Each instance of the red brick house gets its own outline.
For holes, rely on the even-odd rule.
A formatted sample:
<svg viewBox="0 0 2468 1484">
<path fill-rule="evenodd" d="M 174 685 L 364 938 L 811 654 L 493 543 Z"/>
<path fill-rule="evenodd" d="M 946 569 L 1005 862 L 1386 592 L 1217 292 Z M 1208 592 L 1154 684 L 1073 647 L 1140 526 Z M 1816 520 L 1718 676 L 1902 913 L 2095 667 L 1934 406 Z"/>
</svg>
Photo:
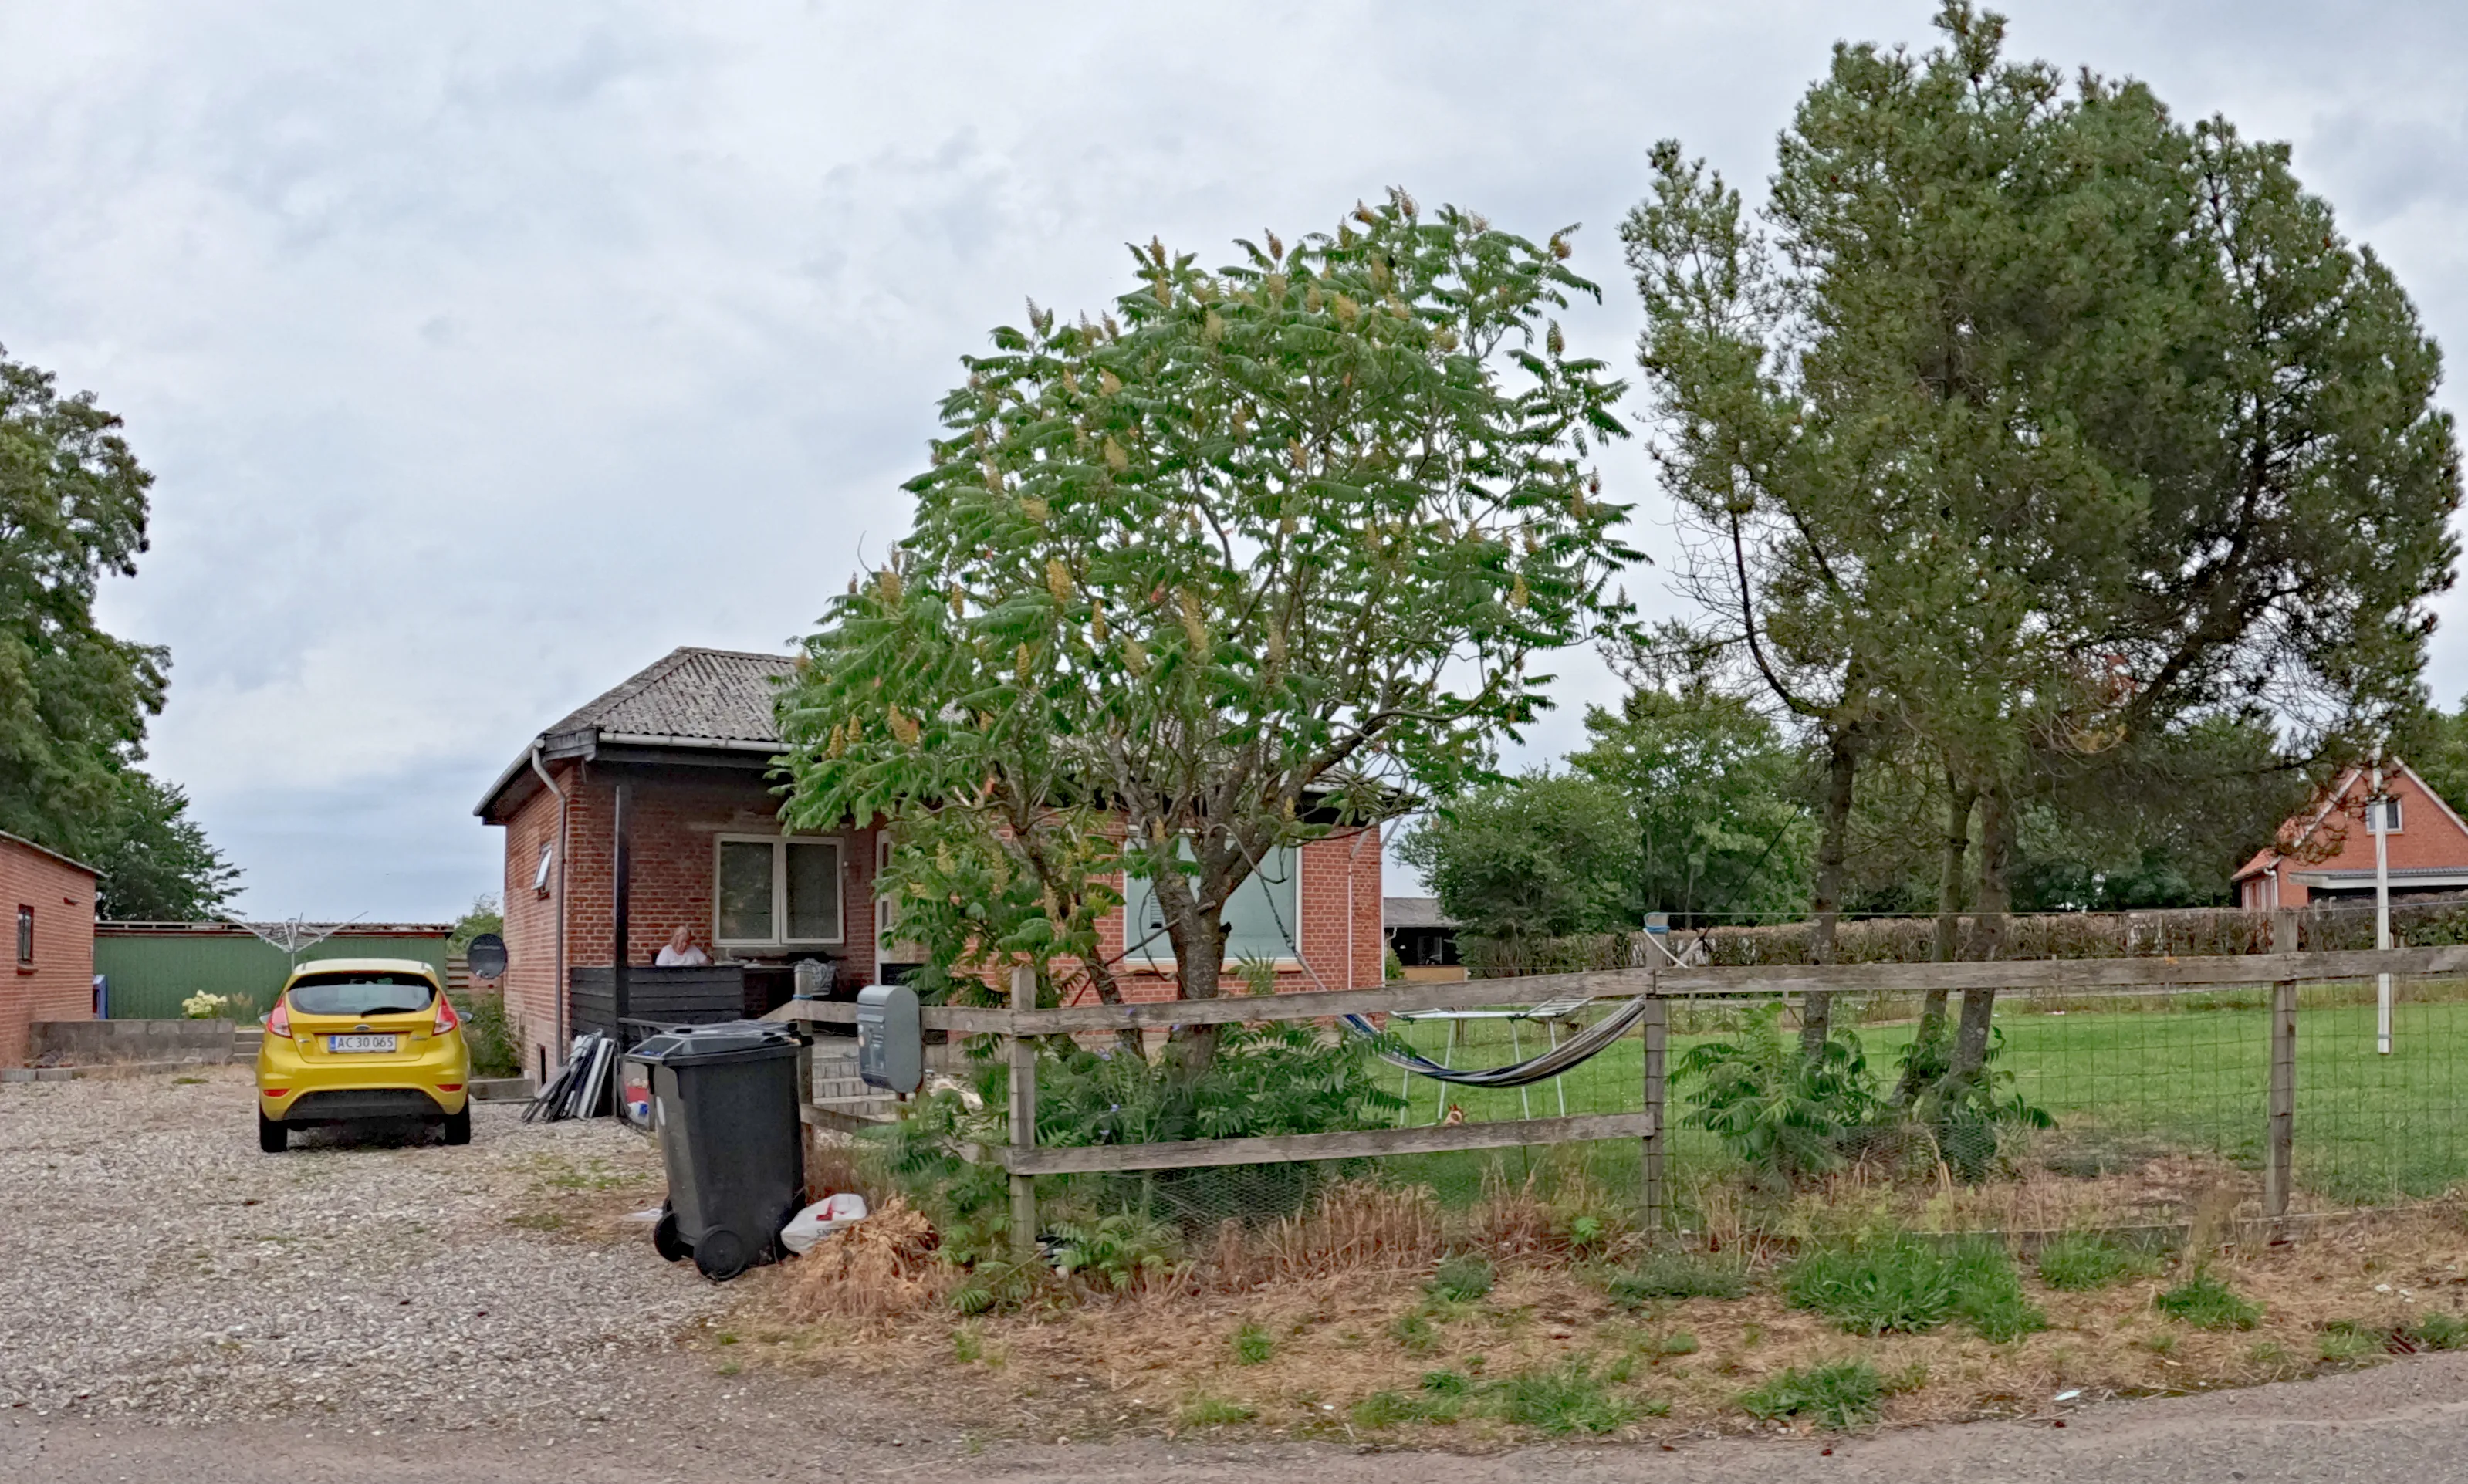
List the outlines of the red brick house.
<svg viewBox="0 0 2468 1484">
<path fill-rule="evenodd" d="M 2367 768 L 2350 768 L 2308 807 L 2282 825 L 2277 840 L 2242 866 L 2232 879 L 2239 904 L 2251 910 L 2343 901 L 2370 901 L 2375 887 L 2375 847 L 2367 817 L 2372 780 Z M 2468 823 L 2403 763 L 2393 759 L 2383 770 L 2383 787 L 2395 813 L 2388 836 L 2388 874 L 2393 901 L 2426 900 L 2468 895 Z"/>
<path fill-rule="evenodd" d="M 680 648 L 537 735 L 491 785 L 475 813 L 505 831 L 504 905 L 510 967 L 503 983 L 527 1066 L 537 1071 L 560 1060 L 560 1039 L 590 1019 L 587 1005 L 615 961 L 617 801 L 625 790 L 628 965 L 649 965 L 674 926 L 685 925 L 721 964 L 742 967 L 749 1008 L 785 997 L 793 962 L 811 957 L 832 963 L 838 995 L 914 967 L 916 950 L 901 944 L 872 892 L 887 845 L 873 820 L 811 834 L 784 834 L 777 814 L 775 687 L 792 672 L 788 656 Z M 1288 854 L 1228 903 L 1229 958 L 1257 953 L 1277 960 L 1281 989 L 1370 987 L 1383 980 L 1382 855 L 1377 831 L 1346 829 Z M 1128 993 L 1139 998 L 1172 998 L 1170 948 L 1144 932 L 1149 947 L 1126 958 Z M 1108 952 L 1123 952 L 1123 912 L 1100 926 Z M 1131 916 L 1146 917 L 1150 900 L 1135 880 L 1127 894 Z"/>
<path fill-rule="evenodd" d="M 11 834 L 0 833 L 0 909 L 11 921 L 11 970 L 0 980 L 0 1065 L 19 1065 L 28 1059 L 33 1022 L 92 1019 L 97 872 L 80 862 Z"/>
</svg>

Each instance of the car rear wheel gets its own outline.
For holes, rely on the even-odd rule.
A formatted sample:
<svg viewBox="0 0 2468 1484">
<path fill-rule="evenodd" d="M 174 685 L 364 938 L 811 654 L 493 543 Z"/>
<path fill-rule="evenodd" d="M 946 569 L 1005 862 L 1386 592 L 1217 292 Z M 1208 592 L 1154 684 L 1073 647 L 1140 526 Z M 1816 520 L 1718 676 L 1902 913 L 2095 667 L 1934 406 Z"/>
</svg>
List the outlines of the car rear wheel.
<svg viewBox="0 0 2468 1484">
<path fill-rule="evenodd" d="M 443 1122 L 444 1143 L 452 1146 L 468 1145 L 471 1138 L 471 1116 L 468 1102 L 464 1108 L 446 1116 Z"/>
<path fill-rule="evenodd" d="M 276 1153 L 286 1152 L 287 1148 L 287 1128 L 279 1120 L 270 1118 L 261 1109 L 258 1114 L 258 1130 L 261 1150 L 265 1153 Z"/>
</svg>

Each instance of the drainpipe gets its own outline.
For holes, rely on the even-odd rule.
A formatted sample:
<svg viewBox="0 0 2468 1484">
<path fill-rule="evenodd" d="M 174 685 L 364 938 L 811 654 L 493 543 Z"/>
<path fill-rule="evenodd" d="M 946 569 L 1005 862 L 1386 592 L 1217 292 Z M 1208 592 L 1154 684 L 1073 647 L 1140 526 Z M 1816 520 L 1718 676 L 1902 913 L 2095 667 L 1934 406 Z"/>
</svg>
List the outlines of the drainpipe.
<svg viewBox="0 0 2468 1484">
<path fill-rule="evenodd" d="M 568 1040 L 566 1018 L 566 897 L 565 886 L 569 834 L 568 824 L 569 798 L 542 765 L 543 740 L 536 738 L 530 752 L 530 766 L 560 802 L 556 864 L 554 949 L 555 978 L 552 989 L 556 1046 L 561 1064 Z"/>
</svg>

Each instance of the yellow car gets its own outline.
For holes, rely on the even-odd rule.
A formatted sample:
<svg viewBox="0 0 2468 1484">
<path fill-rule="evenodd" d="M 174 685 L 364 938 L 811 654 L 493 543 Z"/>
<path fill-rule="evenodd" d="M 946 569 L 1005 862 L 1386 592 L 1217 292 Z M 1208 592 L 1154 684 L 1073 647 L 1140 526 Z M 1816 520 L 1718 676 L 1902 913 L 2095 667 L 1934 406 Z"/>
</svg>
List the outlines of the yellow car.
<svg viewBox="0 0 2468 1484">
<path fill-rule="evenodd" d="M 469 1143 L 469 1054 L 456 1015 L 433 968 L 417 960 L 334 959 L 308 962 L 295 968 L 267 1017 L 257 1063 L 258 1115 L 261 1148 L 270 1153 L 286 1150 L 289 1130 L 302 1126 L 413 1118 L 441 1125 L 446 1144 Z"/>
</svg>

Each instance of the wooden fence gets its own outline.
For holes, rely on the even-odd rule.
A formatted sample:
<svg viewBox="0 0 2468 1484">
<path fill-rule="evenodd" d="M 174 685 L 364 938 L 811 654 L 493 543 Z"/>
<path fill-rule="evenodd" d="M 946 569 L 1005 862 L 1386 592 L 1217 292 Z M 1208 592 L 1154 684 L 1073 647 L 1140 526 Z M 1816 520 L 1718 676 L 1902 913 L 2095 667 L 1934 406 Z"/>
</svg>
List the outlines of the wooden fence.
<svg viewBox="0 0 2468 1484">
<path fill-rule="evenodd" d="M 1639 1140 L 1644 1213 L 1649 1229 L 1661 1230 L 1671 1218 L 1665 1126 L 1669 1000 L 1695 997 L 1776 998 L 1821 994 L 1985 991 L 2123 994 L 2271 985 L 2271 1051 L 2264 1178 L 2265 1215 L 2285 1216 L 2292 1188 L 2297 986 L 2369 979 L 2378 974 L 2417 977 L 2468 974 L 2468 945 L 2427 948 L 2114 959 L 1635 969 L 1443 983 L 1401 982 L 1377 989 L 1120 1005 L 998 1008 L 925 1007 L 920 1016 L 926 1030 L 1002 1037 L 1009 1069 L 1009 1145 L 965 1151 L 973 1161 L 1001 1165 L 1011 1175 L 1014 1241 L 1031 1244 L 1038 1229 L 1034 1178 L 1040 1175 L 1155 1170 L 1410 1154 L 1624 1138 Z M 1641 1111 L 1264 1137 L 1054 1148 L 1037 1146 L 1035 1038 L 1188 1025 L 1325 1020 L 1339 1016 L 1528 1006 L 1575 997 L 1627 999 L 1641 995 L 1654 999 L 1641 1017 Z M 798 1000 L 772 1013 L 772 1018 L 844 1025 L 856 1021 L 856 1005 Z M 808 1105 L 809 1122 L 844 1129 L 852 1122 Z M 1020 970 L 1012 988 L 1017 1002 L 1031 993 L 1031 975 Z M 2294 942 L 2294 924 L 2282 913 L 2276 942 Z"/>
</svg>

